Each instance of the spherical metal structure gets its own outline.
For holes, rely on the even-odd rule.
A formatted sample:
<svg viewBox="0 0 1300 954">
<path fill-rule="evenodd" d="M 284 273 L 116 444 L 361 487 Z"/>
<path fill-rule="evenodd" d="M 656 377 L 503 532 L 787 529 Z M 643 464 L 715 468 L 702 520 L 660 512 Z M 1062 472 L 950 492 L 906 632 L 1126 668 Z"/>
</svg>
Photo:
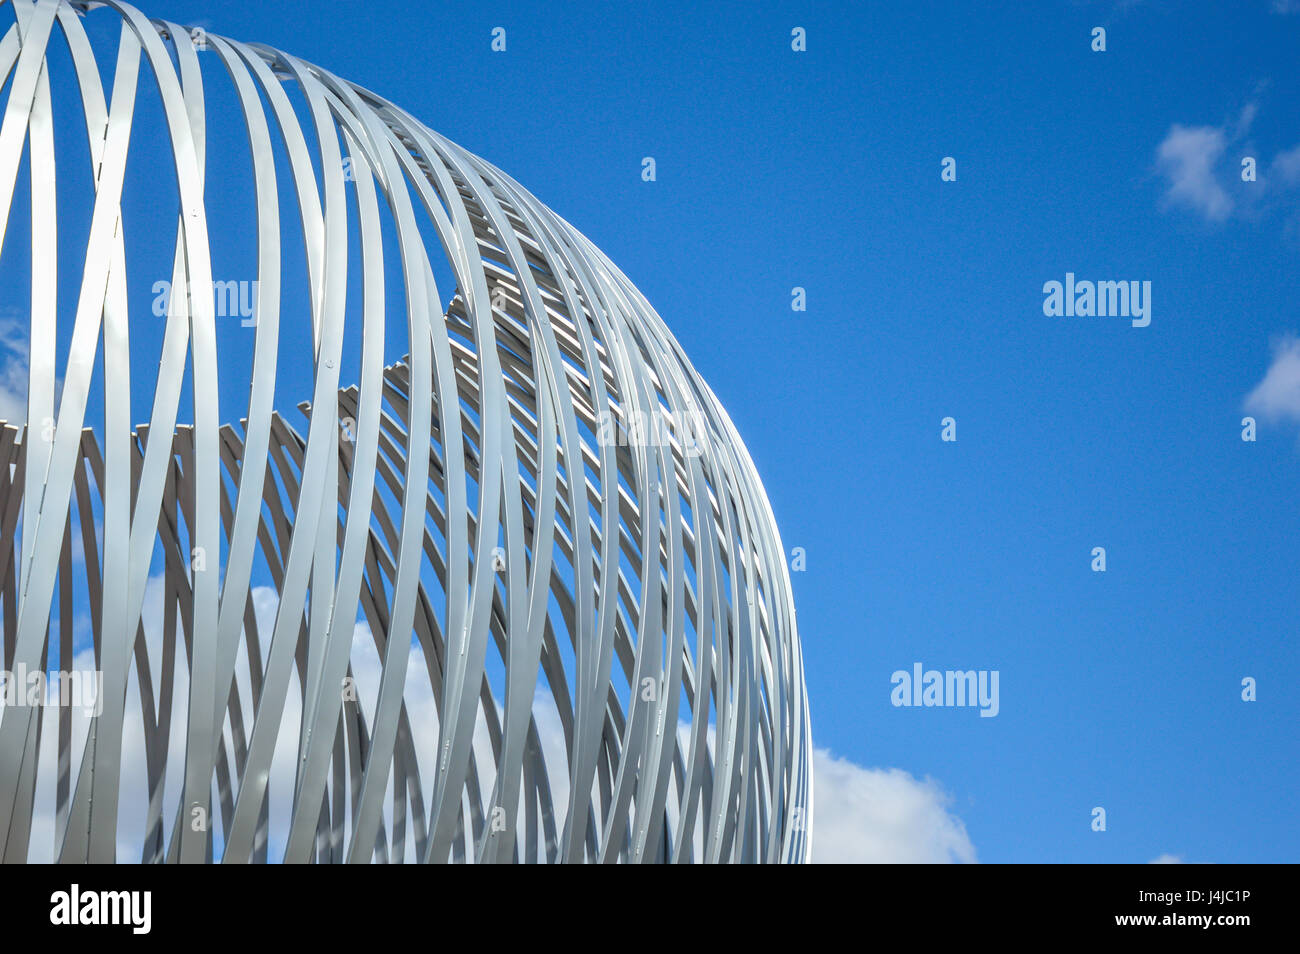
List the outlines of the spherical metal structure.
<svg viewBox="0 0 1300 954">
<path fill-rule="evenodd" d="M 0 432 L 0 587 L 6 673 L 63 673 L 84 656 L 102 683 L 86 722 L 50 696 L 7 692 L 0 722 L 0 842 L 6 862 L 46 856 L 68 861 L 807 861 L 811 839 L 811 744 L 801 656 L 783 547 L 759 476 L 730 419 L 647 300 L 591 242 L 496 167 L 454 145 L 384 99 L 283 52 L 149 19 L 125 3 L 12 0 L 0 6 L 0 277 L 21 354 L 21 403 Z"/>
</svg>

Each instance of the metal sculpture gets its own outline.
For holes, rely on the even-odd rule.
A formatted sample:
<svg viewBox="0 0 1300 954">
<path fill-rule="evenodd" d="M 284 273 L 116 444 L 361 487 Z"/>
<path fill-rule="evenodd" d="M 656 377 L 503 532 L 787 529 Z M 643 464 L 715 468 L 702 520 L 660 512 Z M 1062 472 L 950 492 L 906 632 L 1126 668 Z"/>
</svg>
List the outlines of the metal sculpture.
<svg viewBox="0 0 1300 954">
<path fill-rule="evenodd" d="M 0 427 L 0 565 L 6 673 L 65 670 L 78 650 L 78 611 L 88 618 L 101 695 L 79 751 L 66 706 L 8 699 L 0 719 L 0 837 L 5 861 L 27 860 L 38 829 L 59 860 L 228 861 L 807 861 L 810 846 L 811 748 L 801 657 L 783 548 L 757 472 L 728 416 L 647 301 L 595 246 L 505 174 L 425 127 L 390 102 L 285 53 L 151 20 L 124 3 L 10 0 L 0 53 L 0 250 L 23 239 L 14 195 L 30 208 L 30 261 L 0 258 L 3 285 L 30 290 L 25 418 Z M 205 122 L 205 97 L 222 74 L 234 85 L 257 211 L 241 240 L 257 249 L 248 400 L 230 416 L 231 362 L 219 359 L 217 322 L 210 245 L 218 230 L 204 174 L 219 144 Z M 149 76 L 158 92 L 178 207 L 162 202 L 147 227 L 125 214 L 133 117 Z M 87 136 L 93 207 L 81 261 L 59 253 L 66 192 L 57 187 L 56 120 L 74 111 Z M 141 231 L 173 233 L 171 288 L 160 321 L 146 314 L 128 284 L 131 242 Z M 158 347 L 148 423 L 133 427 L 134 349 Z M 379 661 L 377 691 L 359 700 L 353 670 L 370 640 Z M 295 367 L 311 384 L 298 420 L 275 403 Z M 290 208 L 305 245 L 305 281 L 283 281 L 289 249 Z M 282 770 L 293 783 L 279 830 L 268 811 L 270 778 Z M 102 61 L 88 31 L 98 17 L 121 29 L 115 56 Z M 435 714 L 412 721 L 412 684 L 431 692 Z M 119 815 L 143 815 L 141 843 L 123 844 Z M 79 275 L 73 311 L 55 299 L 70 270 Z M 142 765 L 123 757 L 126 733 L 143 733 Z M 296 736 L 296 762 L 276 761 L 281 732 Z M 435 272 L 442 268 L 455 290 L 444 309 Z M 295 326 L 305 341 L 298 353 L 282 344 Z M 344 365 L 359 367 L 359 382 L 339 380 Z M 548 742 L 542 708 L 559 727 Z"/>
</svg>

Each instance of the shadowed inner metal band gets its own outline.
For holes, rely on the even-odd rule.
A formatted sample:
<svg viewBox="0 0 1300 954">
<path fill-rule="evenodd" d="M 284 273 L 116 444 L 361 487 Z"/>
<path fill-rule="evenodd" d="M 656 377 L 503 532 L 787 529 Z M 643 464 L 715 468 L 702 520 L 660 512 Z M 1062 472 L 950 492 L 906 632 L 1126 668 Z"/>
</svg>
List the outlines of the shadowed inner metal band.
<svg viewBox="0 0 1300 954">
<path fill-rule="evenodd" d="M 74 620 L 83 609 L 103 689 L 81 740 L 65 705 L 7 703 L 0 718 L 0 840 L 5 861 L 26 861 L 38 836 L 59 860 L 232 861 L 807 861 L 811 837 L 811 744 L 801 656 L 783 547 L 757 471 L 728 416 L 643 295 L 587 239 L 509 177 L 373 94 L 276 49 L 191 32 L 118 3 L 5 0 L 0 48 L 0 247 L 23 238 L 14 195 L 29 188 L 30 275 L 0 259 L 5 284 L 30 289 L 26 417 L 0 430 L 0 583 L 6 672 L 66 669 L 79 649 Z M 247 404 L 231 407 L 211 294 L 171 294 L 162 320 L 141 312 L 127 285 L 133 222 L 122 213 L 139 85 L 156 85 L 177 183 L 171 288 L 214 287 L 205 96 L 220 75 L 232 83 L 253 172 L 257 271 Z M 84 119 L 94 186 L 84 260 L 60 257 L 55 112 Z M 149 408 L 132 406 L 132 351 L 145 338 L 160 354 Z M 305 274 L 281 285 L 289 203 L 305 246 Z M 97 50 L 82 19 L 117 17 L 116 55 Z M 275 402 L 295 368 L 310 385 L 294 413 Z M 79 99 L 51 79 L 54 45 L 73 68 Z M 143 816 L 142 843 L 125 845 L 118 828 L 124 811 Z M 377 660 L 369 698 L 355 692 L 362 655 Z M 309 321 L 301 354 L 283 347 L 292 322 Z M 270 809 L 277 771 L 290 780 L 283 812 Z M 80 276 L 75 304 L 57 299 L 68 271 Z M 297 739 L 291 766 L 276 756 L 283 731 Z M 439 296 L 438 270 L 451 276 L 449 300 Z"/>
</svg>

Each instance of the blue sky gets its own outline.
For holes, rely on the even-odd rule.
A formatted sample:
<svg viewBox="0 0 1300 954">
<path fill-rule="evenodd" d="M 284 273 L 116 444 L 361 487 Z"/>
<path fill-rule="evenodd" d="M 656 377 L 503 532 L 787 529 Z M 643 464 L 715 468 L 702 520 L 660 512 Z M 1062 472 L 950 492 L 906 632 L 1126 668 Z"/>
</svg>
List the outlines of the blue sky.
<svg viewBox="0 0 1300 954">
<path fill-rule="evenodd" d="M 765 482 L 787 549 L 804 548 L 808 569 L 793 574 L 816 744 L 832 752 L 820 760 L 817 822 L 889 860 L 1145 862 L 1166 854 L 1194 862 L 1296 861 L 1300 848 L 1296 819 L 1300 521 L 1300 354 L 1287 338 L 1300 331 L 1300 3 L 1248 0 L 1237 3 L 831 4 L 435 4 L 149 0 L 146 13 L 288 50 L 375 91 L 516 178 L 598 244 L 654 304 L 732 416 Z M 1000 712 L 891 706 L 891 673 L 924 667 L 1000 672 Z M 1152 323 L 1140 329 L 1121 317 L 1046 317 L 1043 284 L 1082 279 L 1150 281 Z M 915 829 L 882 833 L 882 805 L 894 805 Z M 507 28 L 507 52 L 489 50 L 494 26 Z M 1240 439 L 1245 414 L 1258 418 L 1258 440 Z M 955 418 L 957 442 L 941 441 L 941 418 Z M 1242 701 L 1242 678 L 1257 679 L 1258 701 Z M 957 181 L 941 181 L 942 158 L 956 158 Z M 1089 568 L 1095 546 L 1106 547 L 1106 573 Z M 791 310 L 792 287 L 806 289 L 807 311 Z M 791 50 L 792 28 L 806 29 L 807 51 Z M 656 182 L 641 180 L 644 156 L 656 159 Z M 1256 159 L 1256 182 L 1240 179 L 1245 156 Z M 1106 51 L 1091 50 L 1093 27 L 1106 29 Z M 1107 831 L 1091 830 L 1096 806 L 1107 810 Z"/>
</svg>

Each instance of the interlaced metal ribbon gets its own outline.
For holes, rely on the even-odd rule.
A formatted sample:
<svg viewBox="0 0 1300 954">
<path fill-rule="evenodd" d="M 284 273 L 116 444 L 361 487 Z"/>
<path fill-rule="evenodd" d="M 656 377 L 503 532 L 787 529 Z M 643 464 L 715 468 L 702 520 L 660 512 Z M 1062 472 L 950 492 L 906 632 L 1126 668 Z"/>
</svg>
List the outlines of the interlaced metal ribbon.
<svg viewBox="0 0 1300 954">
<path fill-rule="evenodd" d="M 0 719 L 0 837 L 6 862 L 28 858 L 35 816 L 52 816 L 57 858 L 101 862 L 119 858 L 118 803 L 133 771 L 147 798 L 143 861 L 376 861 L 807 861 L 811 837 L 811 744 L 801 656 L 783 547 L 758 474 L 731 421 L 649 303 L 594 245 L 509 177 L 373 94 L 280 51 L 206 34 L 201 58 L 189 31 L 116 1 L 5 0 L 12 20 L 0 43 L 0 78 L 8 92 L 0 135 L 0 245 L 23 237 L 10 215 L 26 152 L 31 215 L 30 275 L 8 266 L 0 280 L 31 291 L 27 419 L 0 427 L 0 584 L 6 670 L 47 668 L 53 639 L 61 667 L 73 656 L 76 607 L 90 615 L 103 704 L 80 751 L 61 707 L 9 704 Z M 157 338 L 160 324 L 127 295 L 132 225 L 122 209 L 138 83 L 149 77 L 160 95 L 178 191 L 171 287 L 211 288 L 204 87 L 218 62 L 235 89 L 254 170 L 257 263 L 256 320 L 247 407 L 223 408 L 213 296 L 171 295 L 147 425 L 132 404 L 132 341 Z M 83 115 L 94 182 L 84 260 L 59 258 L 54 109 Z M 268 782 L 290 692 L 302 701 L 292 799 L 285 831 L 269 831 Z M 359 619 L 371 633 L 382 667 L 370 718 L 348 691 Z M 305 305 L 282 286 L 282 206 L 294 200 L 306 250 Z M 277 370 L 311 365 L 298 426 L 275 406 Z M 117 16 L 121 33 L 114 59 L 93 48 L 81 18 Z M 411 726 L 410 679 L 426 679 L 437 705 L 437 728 Z M 65 43 L 81 100 L 52 85 L 47 53 Z M 309 319 L 313 355 L 284 351 L 282 324 Z M 126 719 L 143 720 L 145 765 L 123 764 Z M 253 604 L 255 579 L 274 581 L 273 625 L 260 625 Z M 549 760 L 536 706 L 552 705 L 564 737 Z M 360 380 L 339 380 L 348 329 L 360 340 Z M 97 363 L 102 364 L 102 430 L 86 423 Z M 55 289 L 70 270 L 81 278 L 74 310 L 60 309 Z M 443 256 L 455 290 L 444 310 L 430 256 Z M 37 779 L 56 771 L 55 805 L 39 803 Z M 145 610 L 151 576 L 163 593 L 160 619 Z M 42 732 L 57 732 L 56 764 L 42 763 Z M 186 667 L 188 698 L 173 698 L 175 665 Z M 179 792 L 165 792 L 168 765 L 183 763 Z M 400 338 L 406 354 L 385 365 L 385 345 Z M 146 631 L 161 639 L 162 664 L 146 648 Z M 62 361 L 57 329 L 73 315 Z M 408 673 L 414 646 L 427 673 Z M 100 66 L 114 76 L 106 98 Z"/>
</svg>

